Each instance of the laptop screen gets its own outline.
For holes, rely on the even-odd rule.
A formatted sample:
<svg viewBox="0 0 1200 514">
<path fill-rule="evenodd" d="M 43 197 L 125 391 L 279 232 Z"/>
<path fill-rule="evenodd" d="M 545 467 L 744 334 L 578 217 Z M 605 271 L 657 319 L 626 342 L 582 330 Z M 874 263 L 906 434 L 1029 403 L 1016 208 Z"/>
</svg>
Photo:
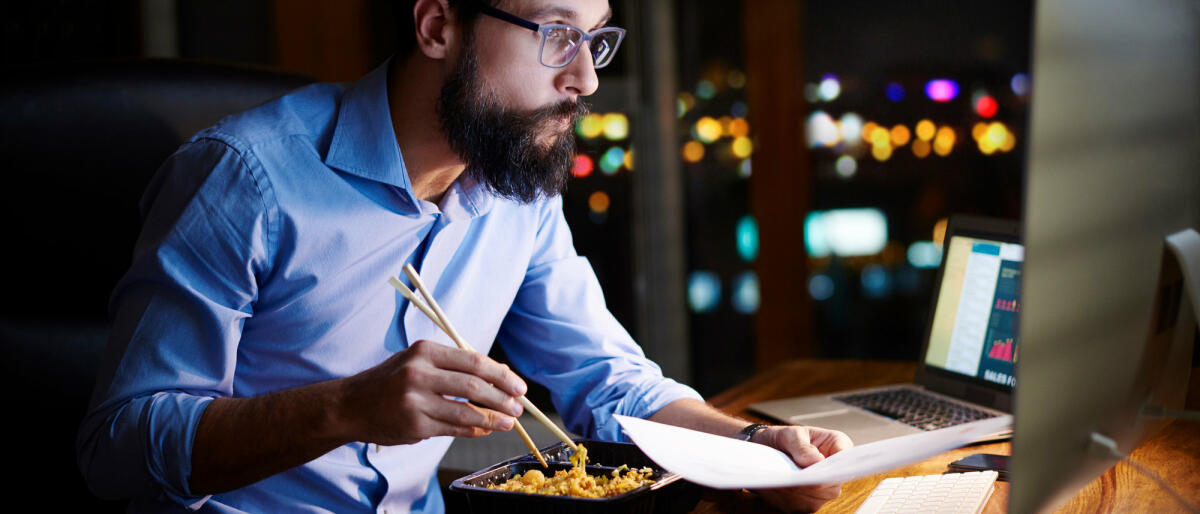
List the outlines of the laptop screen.
<svg viewBox="0 0 1200 514">
<path fill-rule="evenodd" d="M 1015 385 L 1014 365 L 1018 357 L 1017 327 L 1020 309 L 1019 289 L 1024 252 L 1023 245 L 954 234 L 950 237 L 939 291 L 925 357 L 925 364 L 951 372 L 1010 387 Z"/>
</svg>

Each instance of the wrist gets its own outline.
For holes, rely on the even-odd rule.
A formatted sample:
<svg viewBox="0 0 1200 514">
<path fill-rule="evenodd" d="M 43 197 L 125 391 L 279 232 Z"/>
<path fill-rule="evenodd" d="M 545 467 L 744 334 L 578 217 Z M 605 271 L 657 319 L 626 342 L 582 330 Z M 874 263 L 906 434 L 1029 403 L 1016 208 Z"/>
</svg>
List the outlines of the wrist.
<svg viewBox="0 0 1200 514">
<path fill-rule="evenodd" d="M 753 423 L 745 426 L 734 437 L 741 440 L 763 444 L 763 437 L 770 426 L 762 424 Z"/>
</svg>

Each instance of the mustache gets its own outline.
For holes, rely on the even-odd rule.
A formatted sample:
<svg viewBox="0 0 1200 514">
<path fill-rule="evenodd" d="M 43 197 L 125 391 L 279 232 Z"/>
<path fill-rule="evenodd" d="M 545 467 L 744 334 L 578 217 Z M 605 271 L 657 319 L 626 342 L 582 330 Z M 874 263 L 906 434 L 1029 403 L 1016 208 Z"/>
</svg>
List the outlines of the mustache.
<svg viewBox="0 0 1200 514">
<path fill-rule="evenodd" d="M 590 113 L 590 106 L 582 100 L 565 100 L 556 104 L 538 108 L 529 113 L 526 118 L 530 121 L 532 125 L 536 125 L 551 119 L 567 116 L 574 122 Z"/>
</svg>

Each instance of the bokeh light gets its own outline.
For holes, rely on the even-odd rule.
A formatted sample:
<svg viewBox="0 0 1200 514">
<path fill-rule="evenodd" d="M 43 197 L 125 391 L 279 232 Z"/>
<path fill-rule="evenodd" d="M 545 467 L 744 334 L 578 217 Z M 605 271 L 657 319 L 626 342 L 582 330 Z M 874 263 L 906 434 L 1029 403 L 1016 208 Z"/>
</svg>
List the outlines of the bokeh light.
<svg viewBox="0 0 1200 514">
<path fill-rule="evenodd" d="M 694 129 L 698 139 L 705 143 L 710 143 L 715 141 L 721 137 L 722 130 L 720 122 L 713 118 L 708 116 L 703 116 L 694 124 Z"/>
<path fill-rule="evenodd" d="M 716 93 L 716 86 L 710 81 L 706 79 L 698 80 L 696 87 L 696 96 L 704 100 L 708 100 L 714 97 Z"/>
<path fill-rule="evenodd" d="M 917 241 L 909 245 L 906 253 L 907 259 L 910 265 L 916 268 L 929 269 L 939 267 L 942 259 L 942 250 L 940 246 L 931 241 Z"/>
<path fill-rule="evenodd" d="M 734 156 L 740 159 L 748 158 L 753 152 L 753 144 L 750 138 L 746 137 L 736 137 L 731 144 L 731 150 Z"/>
<path fill-rule="evenodd" d="M 804 237 L 806 249 L 810 256 L 820 258 L 833 254 L 844 257 L 879 254 L 887 244 L 887 219 L 881 210 L 874 208 L 848 208 L 823 211 L 812 211 L 806 216 L 804 226 Z"/>
<path fill-rule="evenodd" d="M 851 155 L 841 155 L 835 163 L 835 169 L 838 176 L 844 179 L 848 179 L 854 176 L 857 170 L 857 161 Z"/>
<path fill-rule="evenodd" d="M 885 94 L 887 98 L 893 102 L 897 102 L 902 101 L 905 95 L 905 91 L 902 85 L 896 82 L 888 83 L 885 89 Z"/>
<path fill-rule="evenodd" d="M 839 120 L 841 139 L 851 146 L 857 146 L 860 140 L 860 135 L 863 129 L 863 120 L 857 113 L 849 112 L 842 115 Z"/>
<path fill-rule="evenodd" d="M 932 242 L 940 248 L 943 244 L 944 238 L 948 223 L 948 218 L 940 218 L 935 224 L 932 231 Z"/>
<path fill-rule="evenodd" d="M 1017 73 L 1012 78 L 1010 82 L 1010 87 L 1015 94 L 1019 96 L 1024 96 L 1029 93 L 1030 83 L 1029 75 L 1025 73 Z"/>
<path fill-rule="evenodd" d="M 594 169 L 594 163 L 591 157 L 585 154 L 577 154 L 574 159 L 571 171 L 572 175 L 577 178 L 584 178 L 590 175 Z"/>
<path fill-rule="evenodd" d="M 887 161 L 893 155 L 893 148 L 888 144 L 877 144 L 872 146 L 871 154 L 877 160 L 881 162 Z"/>
<path fill-rule="evenodd" d="M 898 147 L 906 145 L 909 141 L 911 137 L 911 132 L 904 124 L 898 124 L 893 127 L 890 132 L 890 136 L 891 144 Z"/>
<path fill-rule="evenodd" d="M 936 131 L 936 127 L 934 123 L 927 119 L 921 119 L 916 125 L 915 130 L 918 140 L 928 141 L 932 140 Z"/>
<path fill-rule="evenodd" d="M 747 271 L 740 274 L 735 278 L 733 287 L 732 304 L 736 311 L 743 314 L 754 314 L 759 307 L 761 297 L 759 283 L 757 276 L 754 271 Z"/>
<path fill-rule="evenodd" d="M 603 191 L 596 191 L 589 195 L 588 201 L 589 209 L 593 212 L 598 214 L 607 212 L 610 206 L 610 198 L 608 194 Z"/>
<path fill-rule="evenodd" d="M 694 163 L 698 162 L 704 157 L 705 151 L 704 146 L 700 141 L 691 140 L 684 144 L 681 153 L 683 160 L 687 162 Z"/>
<path fill-rule="evenodd" d="M 864 267 L 860 275 L 860 282 L 863 292 L 864 297 L 875 299 L 885 298 L 891 294 L 892 290 L 892 282 L 891 277 L 887 270 L 882 266 L 878 264 L 870 264 Z"/>
<path fill-rule="evenodd" d="M 955 81 L 948 79 L 935 79 L 928 82 L 926 85 L 925 91 L 928 98 L 936 102 L 947 102 L 951 101 L 957 97 L 959 90 L 959 86 Z"/>
<path fill-rule="evenodd" d="M 607 113 L 602 117 L 603 133 L 606 139 L 615 141 L 624 139 L 628 137 L 629 129 L 629 121 L 626 115 L 622 113 Z"/>
<path fill-rule="evenodd" d="M 622 148 L 614 146 L 609 148 L 601 157 L 599 162 L 599 166 L 602 172 L 607 175 L 612 175 L 616 173 L 623 163 L 626 154 Z"/>
<path fill-rule="evenodd" d="M 821 301 L 827 300 L 832 297 L 835 292 L 835 286 L 833 280 L 829 277 L 823 274 L 814 274 L 810 279 L 808 285 L 809 294 L 814 300 Z"/>
<path fill-rule="evenodd" d="M 632 148 L 626 151 L 624 156 L 623 163 L 624 167 L 628 170 L 632 171 L 634 168 L 634 152 Z"/>
<path fill-rule="evenodd" d="M 716 274 L 710 271 L 697 270 L 690 273 L 688 280 L 688 303 L 692 311 L 696 313 L 705 313 L 712 312 L 718 307 L 721 295 L 721 288 L 719 279 Z"/>
<path fill-rule="evenodd" d="M 730 110 L 730 114 L 736 118 L 744 118 L 748 116 L 748 107 L 746 103 L 742 101 L 735 101 L 731 106 Z"/>
<path fill-rule="evenodd" d="M 998 105 L 995 99 L 986 94 L 979 95 L 974 102 L 975 111 L 982 117 L 989 118 L 993 117 L 998 112 Z"/>
<path fill-rule="evenodd" d="M 930 142 L 926 140 L 918 139 L 912 143 L 912 151 L 915 157 L 919 158 L 923 158 L 928 156 L 932 150 Z"/>
<path fill-rule="evenodd" d="M 736 245 L 738 253 L 742 260 L 748 262 L 752 262 L 756 259 L 759 249 L 759 234 L 757 224 L 752 215 L 746 215 L 738 220 L 736 227 Z"/>
<path fill-rule="evenodd" d="M 814 148 L 821 146 L 830 147 L 836 145 L 840 137 L 840 131 L 832 117 L 823 111 L 818 110 L 813 112 L 808 118 L 806 134 L 809 141 L 809 145 Z"/>
<path fill-rule="evenodd" d="M 744 178 L 749 178 L 752 173 L 752 163 L 751 159 L 745 159 L 740 162 L 738 169 L 738 173 L 739 177 Z"/>
<path fill-rule="evenodd" d="M 740 89 L 746 85 L 746 75 L 744 72 L 737 70 L 730 70 L 726 76 L 726 82 L 732 89 Z"/>
<path fill-rule="evenodd" d="M 603 120 L 603 116 L 599 114 L 593 113 L 585 116 L 579 121 L 576 128 L 577 134 L 586 139 L 593 139 L 601 135 L 604 127 Z"/>
<path fill-rule="evenodd" d="M 832 101 L 838 97 L 841 91 L 840 83 L 835 75 L 827 74 L 822 79 L 818 86 L 817 94 L 820 99 L 827 102 Z"/>
<path fill-rule="evenodd" d="M 933 144 L 933 150 L 940 156 L 945 156 L 949 154 L 953 148 L 956 140 L 956 136 L 954 130 L 948 126 L 942 126 L 937 132 Z"/>
<path fill-rule="evenodd" d="M 731 137 L 745 137 L 749 135 L 749 123 L 743 118 L 734 118 L 730 123 L 728 132 Z"/>
</svg>

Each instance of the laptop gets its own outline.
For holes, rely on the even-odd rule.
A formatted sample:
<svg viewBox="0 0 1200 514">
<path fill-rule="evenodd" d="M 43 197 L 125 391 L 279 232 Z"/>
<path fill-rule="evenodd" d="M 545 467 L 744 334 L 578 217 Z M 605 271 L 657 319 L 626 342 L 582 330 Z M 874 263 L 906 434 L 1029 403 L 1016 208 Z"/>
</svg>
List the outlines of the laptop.
<svg viewBox="0 0 1200 514">
<path fill-rule="evenodd" d="M 954 216 L 949 219 L 943 241 L 943 258 L 938 271 L 922 355 L 914 383 L 752 403 L 750 410 L 783 423 L 816 426 L 844 431 L 857 445 L 998 416 L 1011 412 L 1016 362 L 1018 357 L 1017 324 L 1020 308 L 1020 282 L 1024 251 L 1019 239 L 1019 222 L 980 217 Z M 1010 436 L 1011 432 L 990 435 L 987 440 L 1001 439 Z"/>
</svg>

